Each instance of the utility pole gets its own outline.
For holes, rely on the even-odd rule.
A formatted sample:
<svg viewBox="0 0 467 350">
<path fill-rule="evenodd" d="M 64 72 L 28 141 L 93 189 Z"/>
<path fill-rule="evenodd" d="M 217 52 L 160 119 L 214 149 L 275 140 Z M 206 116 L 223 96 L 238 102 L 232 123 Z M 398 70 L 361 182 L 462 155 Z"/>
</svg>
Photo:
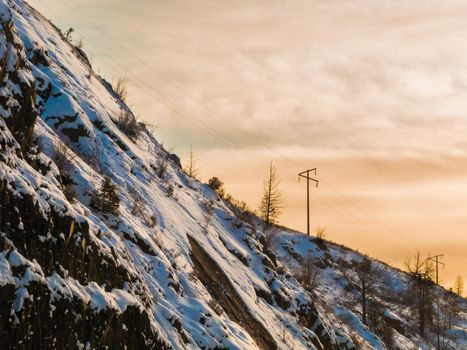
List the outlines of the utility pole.
<svg viewBox="0 0 467 350">
<path fill-rule="evenodd" d="M 310 177 L 310 172 L 315 174 L 316 177 L 317 173 L 317 168 L 313 168 L 302 172 L 298 174 L 299 183 L 301 177 L 307 179 L 307 234 L 310 235 L 310 201 L 309 197 L 310 185 L 310 181 L 314 181 L 316 183 L 316 187 L 318 187 L 319 180 Z"/>
<path fill-rule="evenodd" d="M 439 285 L 439 265 L 445 266 L 446 265 L 438 260 L 443 257 L 443 254 L 439 254 L 431 257 L 428 257 L 427 260 L 434 261 L 436 265 L 436 284 Z M 437 349 L 440 350 L 441 350 L 440 339 L 440 322 L 439 315 L 437 315 Z"/>
<path fill-rule="evenodd" d="M 444 268 L 445 264 L 438 260 L 444 256 L 443 254 L 438 254 L 440 255 L 431 256 L 433 257 L 428 257 L 427 260 L 430 260 L 435 262 L 436 266 L 436 284 L 440 285 L 439 284 L 439 270 L 438 266 L 441 265 L 442 265 Z"/>
</svg>

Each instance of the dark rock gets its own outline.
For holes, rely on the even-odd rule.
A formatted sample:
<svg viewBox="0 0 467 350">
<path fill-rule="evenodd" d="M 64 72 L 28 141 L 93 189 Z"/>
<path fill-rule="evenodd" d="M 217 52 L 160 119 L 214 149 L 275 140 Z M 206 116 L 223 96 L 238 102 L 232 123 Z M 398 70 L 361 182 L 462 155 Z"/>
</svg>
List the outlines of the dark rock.
<svg viewBox="0 0 467 350">
<path fill-rule="evenodd" d="M 37 115 L 35 108 L 35 99 L 36 95 L 34 82 L 26 81 L 24 77 L 32 74 L 30 68 L 24 59 L 25 55 L 24 49 L 19 43 L 19 39 L 14 31 L 14 26 L 11 20 L 5 21 L 1 21 L 1 26 L 0 35 L 3 35 L 9 45 L 0 59 L 0 87 L 3 91 L 0 97 L 0 106 L 6 109 L 10 116 L 5 119 L 8 127 L 19 144 L 24 156 L 32 143 L 32 138 L 34 125 Z M 19 91 L 14 86 L 19 87 Z"/>
<path fill-rule="evenodd" d="M 181 161 L 179 157 L 175 154 L 169 154 L 169 159 L 174 163 L 181 169 L 182 169 Z"/>
<path fill-rule="evenodd" d="M 260 349 L 265 350 L 272 350 L 278 348 L 277 344 L 274 339 L 262 323 L 259 322 L 250 312 L 248 308 L 235 290 L 231 282 L 224 272 L 214 259 L 205 251 L 197 241 L 190 236 L 188 237 L 191 247 L 191 255 L 195 268 L 198 277 L 208 289 L 215 300 L 223 306 L 225 311 L 231 319 L 238 323 L 247 330 Z"/>
</svg>

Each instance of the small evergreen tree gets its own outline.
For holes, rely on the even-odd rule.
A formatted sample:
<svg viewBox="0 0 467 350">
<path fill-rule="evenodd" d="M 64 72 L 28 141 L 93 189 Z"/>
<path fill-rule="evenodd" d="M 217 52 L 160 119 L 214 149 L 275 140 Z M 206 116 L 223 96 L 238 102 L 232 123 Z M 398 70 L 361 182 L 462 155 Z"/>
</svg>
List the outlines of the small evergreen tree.
<svg viewBox="0 0 467 350">
<path fill-rule="evenodd" d="M 186 167 L 185 172 L 188 176 L 192 178 L 196 178 L 198 173 L 198 169 L 197 169 L 195 156 L 192 147 L 190 147 L 190 150 L 188 163 Z"/>
<path fill-rule="evenodd" d="M 269 175 L 268 180 L 264 182 L 264 188 L 262 197 L 261 202 L 259 208 L 260 216 L 264 223 L 265 230 L 269 230 L 270 226 L 275 224 L 278 220 L 280 214 L 280 210 L 283 204 L 282 195 L 278 187 L 279 187 L 280 180 L 276 169 L 271 162 L 269 169 Z"/>
<path fill-rule="evenodd" d="M 120 200 L 117 192 L 116 187 L 110 177 L 105 176 L 101 187 L 98 191 L 93 193 L 91 199 L 90 206 L 104 214 L 110 214 L 117 215 L 119 211 Z"/>
<path fill-rule="evenodd" d="M 463 294 L 464 286 L 464 282 L 461 275 L 458 275 L 455 280 L 454 289 L 454 291 L 457 295 L 462 296 Z"/>
</svg>

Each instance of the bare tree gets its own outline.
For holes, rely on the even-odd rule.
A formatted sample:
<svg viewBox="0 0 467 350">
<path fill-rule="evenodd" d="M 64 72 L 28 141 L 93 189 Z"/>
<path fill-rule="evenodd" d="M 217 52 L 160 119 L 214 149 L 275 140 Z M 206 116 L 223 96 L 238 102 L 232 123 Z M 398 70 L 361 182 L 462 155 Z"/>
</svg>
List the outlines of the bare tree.
<svg viewBox="0 0 467 350">
<path fill-rule="evenodd" d="M 419 323 L 419 332 L 422 337 L 425 337 L 425 332 L 428 325 L 432 324 L 433 320 L 433 298 L 431 288 L 433 284 L 433 274 L 434 270 L 432 262 L 426 259 L 422 259 L 420 254 L 418 251 L 413 258 L 406 261 L 405 265 L 410 277 L 408 293 L 412 308 L 416 311 Z"/>
<path fill-rule="evenodd" d="M 313 257 L 312 253 L 308 252 L 306 256 L 301 259 L 301 267 L 299 272 L 298 279 L 301 283 L 305 290 L 309 292 L 309 293 L 313 293 L 317 286 L 320 280 L 321 275 L 319 267 L 317 265 L 317 261 L 315 257 Z"/>
<path fill-rule="evenodd" d="M 445 309 L 444 314 L 446 315 L 447 319 L 448 327 L 451 328 L 453 323 L 456 319 L 458 316 L 460 312 L 460 307 L 458 301 L 457 294 L 451 289 L 449 289 L 449 293 L 445 293 Z"/>
<path fill-rule="evenodd" d="M 53 148 L 51 158 L 54 162 L 59 170 L 60 176 L 60 181 L 62 186 L 62 190 L 65 196 L 69 201 L 73 201 L 77 195 L 75 189 L 75 184 L 73 181 L 72 173 L 73 167 L 73 161 L 76 157 L 76 154 L 69 149 L 63 142 L 59 141 L 59 142 L 53 144 Z"/>
<path fill-rule="evenodd" d="M 437 349 L 442 350 L 450 350 L 454 348 L 451 345 L 454 340 L 455 335 L 450 331 L 460 312 L 460 308 L 458 302 L 458 298 L 451 288 L 449 293 L 434 294 L 434 297 L 437 308 L 435 315 L 436 325 Z"/>
<path fill-rule="evenodd" d="M 355 268 L 350 275 L 344 268 L 338 268 L 352 289 L 358 293 L 358 301 L 361 307 L 361 311 L 362 321 L 364 324 L 368 324 L 368 311 L 370 303 L 373 302 L 377 291 L 377 283 L 379 280 L 379 276 L 377 272 L 374 268 L 372 262 L 369 258 L 365 257 L 361 261 L 356 263 Z"/>
<path fill-rule="evenodd" d="M 59 141 L 55 143 L 54 142 L 53 146 L 51 158 L 53 160 L 62 176 L 69 173 L 72 169 L 72 163 L 76 156 L 63 142 Z"/>
<path fill-rule="evenodd" d="M 271 225 L 273 225 L 277 222 L 281 212 L 281 208 L 283 203 L 282 195 L 279 189 L 280 180 L 276 169 L 271 162 L 269 169 L 269 174 L 268 178 L 264 183 L 263 195 L 262 196 L 259 208 L 260 216 L 264 223 L 265 230 L 269 229 Z"/>
<path fill-rule="evenodd" d="M 137 118 L 128 110 L 122 110 L 118 118 L 117 123 L 118 128 L 127 136 L 134 141 L 138 137 L 144 126 L 138 122 Z"/>
<path fill-rule="evenodd" d="M 163 157 L 159 159 L 157 166 L 157 176 L 162 180 L 164 179 L 168 166 L 168 159 L 165 157 Z"/>
<path fill-rule="evenodd" d="M 157 223 L 157 218 L 153 215 L 149 215 L 146 211 L 146 209 L 143 198 L 140 194 L 135 192 L 131 192 L 132 202 L 132 207 L 131 211 L 132 215 L 138 216 L 139 218 L 143 219 L 147 226 L 151 228 L 155 227 Z"/>
<path fill-rule="evenodd" d="M 368 305 L 367 316 L 367 320 L 368 326 L 372 332 L 379 336 L 385 345 L 388 350 L 393 350 L 397 349 L 394 338 L 394 331 L 393 327 L 384 316 L 385 311 L 385 307 L 378 301 L 374 299 L 371 299 Z"/>
<path fill-rule="evenodd" d="M 214 204 L 212 200 L 205 200 L 203 204 L 204 204 L 205 209 L 204 220 L 204 229 L 207 231 L 208 228 L 213 216 L 214 210 Z"/>
<path fill-rule="evenodd" d="M 267 229 L 264 232 L 264 240 L 263 249 L 266 254 L 271 253 L 273 253 L 277 242 L 278 232 L 277 228 L 272 227 Z"/>
<path fill-rule="evenodd" d="M 102 147 L 96 142 L 95 143 L 95 147 L 91 149 L 89 157 L 90 157 L 90 161 L 95 171 L 102 175 L 105 175 L 106 171 L 105 153 L 105 149 Z"/>
</svg>

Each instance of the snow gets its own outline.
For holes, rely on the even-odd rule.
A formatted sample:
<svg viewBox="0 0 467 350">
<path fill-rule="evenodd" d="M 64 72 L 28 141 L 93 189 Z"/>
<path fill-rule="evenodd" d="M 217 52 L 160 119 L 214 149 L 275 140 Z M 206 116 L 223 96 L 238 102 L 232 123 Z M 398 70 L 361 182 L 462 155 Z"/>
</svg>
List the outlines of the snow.
<svg viewBox="0 0 467 350">
<path fill-rule="evenodd" d="M 0 253 L 0 286 L 4 286 L 8 284 L 15 284 L 14 278 L 13 278 L 10 266 L 2 253 L 1 255 Z"/>
<path fill-rule="evenodd" d="M 26 265 L 27 264 L 27 260 L 16 251 L 11 251 L 8 258 L 8 263 L 9 261 L 10 266 L 14 267 L 18 267 L 22 265 Z"/>
<path fill-rule="evenodd" d="M 299 271 L 301 259 L 310 254 L 315 258 L 320 268 L 320 274 L 319 283 L 314 293 L 317 300 L 327 309 L 326 316 L 332 323 L 337 333 L 351 334 L 361 340 L 361 348 L 370 349 L 381 348 L 380 339 L 364 326 L 357 315 L 361 312 L 357 295 L 348 290 L 348 284 L 341 272 L 343 268 L 350 276 L 354 273 L 352 266 L 363 259 L 363 255 L 344 247 L 330 242 L 322 241 L 321 243 L 316 239 L 294 231 L 282 230 L 277 239 L 276 246 L 279 259 L 283 261 L 290 271 Z M 405 328 L 405 334 L 399 334 L 394 328 L 394 338 L 398 347 L 402 349 L 435 349 L 432 345 L 428 344 L 416 334 L 417 327 L 415 323 L 415 319 L 401 300 L 401 296 L 407 293 L 409 277 L 402 271 L 391 267 L 376 260 L 371 259 L 372 265 L 378 275 L 378 282 L 376 286 L 381 303 L 384 308 L 384 317 Z M 466 315 L 461 312 L 456 323 L 448 333 L 456 333 L 454 346 L 462 349 L 463 343 L 462 334 L 465 330 Z M 434 288 L 436 298 L 442 299 L 448 293 L 441 288 Z M 465 302 L 461 304 L 460 310 L 465 310 Z M 461 333 L 455 332 L 457 328 L 462 329 Z M 435 339 L 432 333 L 431 338 Z"/>
<path fill-rule="evenodd" d="M 23 81 L 36 80 L 36 86 L 43 87 L 51 83 L 52 91 L 48 100 L 38 96 L 36 103 L 40 117 L 35 123 L 34 136 L 42 142 L 42 152 L 36 158 L 42 164 L 51 164 L 50 169 L 43 173 L 36 171 L 12 150 L 18 147 L 4 120 L 0 117 L 0 141 L 7 140 L 13 147 L 5 151 L 9 167 L 0 161 L 0 178 L 5 179 L 17 197 L 30 197 L 37 205 L 44 218 L 52 212 L 74 218 L 75 223 L 87 223 L 91 229 L 89 238 L 102 254 L 141 280 L 141 284 L 127 282 L 123 288 L 110 290 L 92 280 L 84 285 L 61 270 L 46 276 L 39 264 L 20 254 L 16 249 L 0 254 L 0 286 L 16 284 L 15 311 L 19 312 L 28 296 L 28 285 L 33 281 L 43 283 L 51 292 L 51 305 L 63 298 L 79 298 L 96 312 L 109 309 L 124 312 L 129 305 L 147 310 L 153 328 L 176 349 L 220 348 L 235 349 L 259 349 L 254 339 L 245 326 L 234 321 L 225 310 L 219 314 L 213 308 L 211 291 L 196 277 L 188 236 L 200 245 L 225 275 L 247 311 L 268 330 L 280 349 L 314 349 L 308 340 L 315 337 L 315 328 L 307 329 L 302 326 L 297 315 L 300 308 L 311 303 L 311 297 L 303 289 L 293 275 L 300 263 L 291 252 L 302 258 L 311 252 L 314 257 L 332 263 L 322 272 L 323 284 L 318 288 L 317 299 L 319 318 L 314 326 L 321 325 L 329 331 L 330 337 L 351 345 L 349 334 L 356 333 L 368 349 L 384 349 L 381 341 L 360 322 L 358 316 L 337 302 L 343 299 L 344 282 L 340 273 L 331 265 L 339 259 L 353 261 L 362 258 L 358 253 L 332 246 L 327 252 L 319 248 L 309 237 L 288 231 L 281 232 L 277 243 L 279 263 L 285 267 L 281 273 L 267 265 L 269 258 L 260 250 L 262 246 L 258 239 L 262 234 L 260 225 L 240 222 L 233 212 L 208 186 L 187 177 L 171 159 L 168 153 L 149 132 L 142 132 L 134 142 L 118 129 L 115 122 L 125 106 L 68 43 L 64 41 L 54 27 L 21 0 L 10 1 L 16 6 L 8 6 L 4 0 L 0 0 L 0 21 L 8 21 L 10 7 L 17 35 L 29 56 L 33 50 L 43 51 L 49 65 L 29 63 L 29 68 L 22 76 Z M 119 188 L 120 214 L 118 218 L 106 218 L 89 208 L 89 193 L 100 186 L 103 176 L 110 176 Z M 52 161 L 52 145 L 64 142 L 76 156 L 72 161 L 72 175 L 78 199 L 71 204 L 65 197 L 58 179 L 59 171 Z M 404 274 L 378 264 L 383 275 L 387 275 L 395 292 L 404 288 Z M 140 194 L 146 216 L 154 216 L 158 223 L 152 228 L 142 217 L 132 214 L 134 193 Z M 275 302 L 270 303 L 257 295 L 257 291 L 280 296 L 291 304 L 285 311 Z M 68 243 L 86 246 L 83 236 L 77 231 Z M 205 202 L 212 200 L 214 211 L 207 225 Z M 167 160 L 168 167 L 162 180 L 157 174 L 160 163 Z M 414 342 L 399 335 L 404 349 L 413 349 Z M 12 268 L 25 266 L 22 276 L 13 276 Z M 70 130 L 85 131 L 78 138 L 70 137 Z M 190 340 L 188 345 L 183 341 L 177 323 Z M 402 318 L 396 309 L 386 313 L 395 318 Z M 169 198 L 166 190 L 172 184 L 175 194 Z M 65 232 L 57 235 L 63 242 L 69 234 Z M 458 330 L 464 334 L 467 326 L 465 321 Z M 0 54 L 8 48 L 0 40 Z M 44 235 L 43 241 L 58 238 Z M 319 305 L 332 306 L 329 312 Z M 96 154 L 102 166 L 95 163 Z M 107 269 L 105 262 L 98 268 Z"/>
<path fill-rule="evenodd" d="M 17 289 L 15 294 L 15 298 L 13 302 L 13 308 L 15 312 L 20 312 L 23 307 L 24 303 L 26 299 L 30 298 L 30 296 L 27 289 L 25 287 L 21 287 Z"/>
<path fill-rule="evenodd" d="M 352 327 L 353 331 L 363 338 L 365 342 L 369 344 L 373 349 L 378 350 L 382 350 L 386 349 L 384 343 L 374 334 L 367 329 L 367 328 L 355 314 L 349 310 L 345 308 L 339 306 L 335 308 L 335 313 L 338 318 L 343 320 Z"/>
</svg>

